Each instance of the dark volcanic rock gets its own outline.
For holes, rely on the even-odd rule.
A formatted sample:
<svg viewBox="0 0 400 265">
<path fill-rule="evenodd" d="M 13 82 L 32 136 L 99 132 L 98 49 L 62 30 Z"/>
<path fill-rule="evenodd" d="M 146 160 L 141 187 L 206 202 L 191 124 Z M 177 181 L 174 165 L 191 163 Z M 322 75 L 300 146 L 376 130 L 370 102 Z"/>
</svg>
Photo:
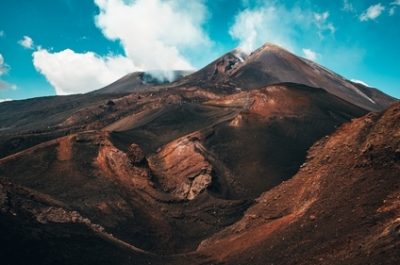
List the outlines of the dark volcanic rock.
<svg viewBox="0 0 400 265">
<path fill-rule="evenodd" d="M 129 75 L 101 90 L 83 95 L 41 98 L 0 104 L 0 259 L 4 264 L 243 264 L 398 264 L 399 190 L 399 104 L 382 113 L 372 113 L 359 119 L 370 110 L 380 110 L 393 103 L 393 99 L 376 90 L 353 83 L 316 64 L 301 58 L 273 45 L 266 45 L 248 56 L 236 50 L 220 58 L 200 71 L 173 83 L 149 84 L 157 81 L 141 73 Z"/>
<path fill-rule="evenodd" d="M 307 164 L 292 179 L 261 195 L 240 221 L 202 242 L 198 249 L 200 253 L 208 254 L 224 264 L 248 264 L 249 260 L 254 264 L 395 264 L 399 261 L 400 238 L 398 233 L 400 208 L 400 162 L 395 156 L 400 144 L 400 103 L 382 113 L 367 115 L 344 125 L 329 137 L 318 142 L 310 149 Z M 330 160 L 326 161 L 328 155 Z"/>
<path fill-rule="evenodd" d="M 140 147 L 140 146 L 134 143 L 130 145 L 127 152 L 128 157 L 134 166 L 142 163 L 145 159 L 145 156 L 143 151 Z"/>
<path fill-rule="evenodd" d="M 283 49 L 275 45 L 270 44 L 266 44 L 247 56 L 242 54 L 237 50 L 230 52 L 218 59 L 199 71 L 181 80 L 182 84 L 200 84 L 205 87 L 215 89 L 215 83 L 218 83 L 217 89 L 221 89 L 221 87 L 232 86 L 243 90 L 256 89 L 270 85 L 284 82 L 288 82 L 307 85 L 308 86 L 321 88 L 351 103 L 370 111 L 379 111 L 384 109 L 397 100 L 373 88 L 366 87 L 352 82 L 316 63 L 303 58 L 298 57 Z"/>
</svg>

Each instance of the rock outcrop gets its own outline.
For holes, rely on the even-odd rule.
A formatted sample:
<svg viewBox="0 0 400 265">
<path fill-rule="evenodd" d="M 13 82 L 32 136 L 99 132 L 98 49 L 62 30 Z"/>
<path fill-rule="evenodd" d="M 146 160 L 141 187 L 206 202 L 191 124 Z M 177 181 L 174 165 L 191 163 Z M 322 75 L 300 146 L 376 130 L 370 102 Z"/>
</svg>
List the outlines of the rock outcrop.
<svg viewBox="0 0 400 265">
<path fill-rule="evenodd" d="M 149 166 L 161 187 L 164 191 L 172 193 L 180 199 L 185 199 L 192 200 L 208 187 L 212 182 L 212 166 L 205 156 L 204 151 L 205 150 L 198 138 L 194 135 L 189 135 L 172 142 L 163 147 L 154 155 L 149 160 Z"/>
</svg>

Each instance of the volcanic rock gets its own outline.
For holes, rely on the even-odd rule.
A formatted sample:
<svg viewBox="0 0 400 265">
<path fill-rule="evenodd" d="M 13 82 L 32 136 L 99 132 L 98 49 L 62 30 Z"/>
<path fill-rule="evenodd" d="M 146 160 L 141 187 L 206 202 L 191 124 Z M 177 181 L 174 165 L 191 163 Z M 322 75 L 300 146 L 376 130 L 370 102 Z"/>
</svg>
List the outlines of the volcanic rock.
<svg viewBox="0 0 400 265">
<path fill-rule="evenodd" d="M 130 145 L 127 152 L 128 157 L 132 163 L 133 165 L 137 165 L 143 162 L 145 158 L 145 156 L 142 150 L 139 145 L 138 145 L 134 143 Z"/>
<path fill-rule="evenodd" d="M 315 63 L 296 56 L 274 45 L 266 45 L 250 54 L 234 50 L 197 72 L 173 82 L 159 82 L 143 73 L 129 75 L 98 91 L 82 95 L 45 97 L 0 104 L 0 238 L 0 260 L 5 264 L 171 264 L 389 264 L 398 264 L 399 235 L 399 135 L 399 103 L 380 113 L 396 100 L 375 89 L 353 83 Z"/>
</svg>

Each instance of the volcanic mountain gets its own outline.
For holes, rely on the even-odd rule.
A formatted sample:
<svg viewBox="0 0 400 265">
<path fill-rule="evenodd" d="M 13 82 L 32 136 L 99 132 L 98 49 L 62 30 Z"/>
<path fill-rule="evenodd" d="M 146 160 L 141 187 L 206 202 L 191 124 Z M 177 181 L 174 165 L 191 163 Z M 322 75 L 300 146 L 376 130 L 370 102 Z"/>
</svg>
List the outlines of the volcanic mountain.
<svg viewBox="0 0 400 265">
<path fill-rule="evenodd" d="M 371 260 L 379 262 L 385 255 L 394 254 L 399 246 L 398 229 L 399 199 L 399 104 L 384 112 L 367 114 L 372 111 L 385 109 L 396 100 L 379 91 L 353 83 L 314 63 L 298 57 L 274 45 L 266 45 L 247 56 L 235 49 L 199 71 L 171 83 L 144 84 L 143 73 L 132 74 L 98 91 L 82 95 L 40 98 L 0 104 L 0 234 L 4 239 L 0 248 L 0 259 L 7 264 L 141 264 L 332 264 L 340 263 L 363 264 Z M 398 264 L 399 258 L 385 259 L 381 264 Z"/>
<path fill-rule="evenodd" d="M 204 83 L 205 86 L 216 83 L 222 86 L 234 86 L 245 90 L 263 87 L 268 85 L 285 82 L 290 82 L 309 86 L 322 88 L 328 92 L 365 109 L 372 111 L 378 111 L 384 109 L 393 102 L 393 98 L 389 97 L 378 90 L 370 88 L 354 83 L 318 64 L 304 58 L 298 57 L 282 48 L 272 44 L 266 44 L 249 55 L 247 55 L 237 49 L 228 53 L 187 78 L 183 79 L 183 84 Z"/>
<path fill-rule="evenodd" d="M 159 72 L 155 71 L 141 72 L 135 72 L 127 75 L 107 86 L 103 88 L 91 92 L 91 94 L 126 94 L 132 92 L 136 90 L 140 90 L 147 89 L 154 86 L 170 83 L 172 81 L 179 79 L 192 73 L 191 71 L 171 71 L 167 73 Z"/>
</svg>

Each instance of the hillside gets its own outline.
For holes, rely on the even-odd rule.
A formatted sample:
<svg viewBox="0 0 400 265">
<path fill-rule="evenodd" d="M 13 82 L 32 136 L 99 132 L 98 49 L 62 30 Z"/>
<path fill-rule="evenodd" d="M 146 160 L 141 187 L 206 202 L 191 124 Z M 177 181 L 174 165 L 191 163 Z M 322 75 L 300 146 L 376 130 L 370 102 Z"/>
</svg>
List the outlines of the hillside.
<svg viewBox="0 0 400 265">
<path fill-rule="evenodd" d="M 39 98 L 0 103 L 0 236 L 5 239 L 0 247 L 0 259 L 8 264 L 169 264 L 373 264 L 398 264 L 399 235 L 400 105 L 392 98 L 375 89 L 354 83 L 316 64 L 294 55 L 276 46 L 267 44 L 248 56 L 235 49 L 198 71 L 170 83 L 153 83 L 145 73 L 133 73 L 102 89 L 88 94 Z"/>
</svg>

